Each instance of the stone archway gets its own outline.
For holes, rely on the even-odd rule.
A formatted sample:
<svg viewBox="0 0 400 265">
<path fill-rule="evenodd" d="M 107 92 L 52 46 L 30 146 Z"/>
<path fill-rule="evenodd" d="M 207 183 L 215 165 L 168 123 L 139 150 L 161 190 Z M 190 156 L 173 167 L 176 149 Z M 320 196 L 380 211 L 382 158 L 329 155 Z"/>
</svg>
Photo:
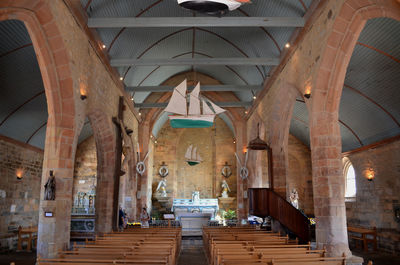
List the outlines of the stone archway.
<svg viewBox="0 0 400 265">
<path fill-rule="evenodd" d="M 44 257 L 54 257 L 59 249 L 65 249 L 69 244 L 69 237 L 71 202 L 71 196 L 74 149 L 73 145 L 76 135 L 75 112 L 74 92 L 69 65 L 69 58 L 60 33 L 51 14 L 51 10 L 45 1 L 39 0 L 26 1 L 16 0 L 14 1 L 4 1 L 0 3 L 0 20 L 14 19 L 23 21 L 30 35 L 37 58 L 43 81 L 47 101 L 48 115 L 43 166 L 41 198 L 39 214 L 38 241 L 38 254 Z M 54 170 L 57 184 L 56 197 L 54 201 L 43 201 L 44 187 L 49 174 L 49 170 Z M 44 217 L 44 211 L 53 213 L 53 217 L 49 218 Z"/>
<path fill-rule="evenodd" d="M 111 117 L 107 117 L 101 110 L 95 110 L 87 114 L 92 127 L 96 145 L 97 163 L 97 177 L 96 200 L 95 204 L 96 212 L 96 233 L 103 232 L 111 232 L 113 223 L 114 213 L 113 195 L 114 193 L 114 178 L 116 158 L 116 133 L 115 126 L 112 122 Z"/>
<path fill-rule="evenodd" d="M 317 70 L 317 77 L 312 89 L 311 109 L 309 122 L 310 124 L 314 201 L 315 214 L 317 218 L 317 226 L 316 231 L 318 248 L 326 247 L 331 256 L 340 256 L 344 252 L 347 256 L 351 255 L 348 246 L 344 197 L 344 183 L 342 175 L 341 148 L 341 141 L 338 120 L 338 109 L 347 68 L 357 40 L 367 20 L 379 17 L 387 17 L 400 20 L 400 4 L 394 0 L 384 1 L 373 0 L 369 1 L 363 1 L 347 0 L 342 6 L 340 11 L 336 17 L 332 30 L 327 41 L 327 45 L 321 57 L 321 63 Z"/>
</svg>

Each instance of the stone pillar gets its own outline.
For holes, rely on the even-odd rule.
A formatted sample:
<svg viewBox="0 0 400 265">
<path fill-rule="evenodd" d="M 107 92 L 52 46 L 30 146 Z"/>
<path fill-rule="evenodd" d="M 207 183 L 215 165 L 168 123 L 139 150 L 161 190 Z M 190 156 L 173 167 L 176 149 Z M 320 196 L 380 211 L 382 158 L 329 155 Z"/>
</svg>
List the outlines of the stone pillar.
<svg viewBox="0 0 400 265">
<path fill-rule="evenodd" d="M 346 221 L 346 213 L 344 195 L 345 180 L 342 174 L 341 147 L 341 139 L 337 113 L 320 112 L 311 114 L 310 121 L 312 166 L 313 182 L 314 210 L 316 218 L 316 236 L 317 246 L 319 249 L 326 248 L 330 256 L 341 256 L 343 253 L 350 258 L 351 254 L 348 245 L 348 241 Z"/>
<path fill-rule="evenodd" d="M 143 207 L 151 208 L 151 205 L 147 203 L 151 200 L 151 194 L 149 198 L 148 185 L 148 159 L 145 161 L 146 169 L 142 176 L 138 175 L 138 184 L 137 191 L 138 189 L 137 204 L 137 215 L 138 219 Z M 139 126 L 139 144 L 140 152 L 141 156 L 139 160 L 142 161 L 144 157 L 149 150 L 150 130 L 150 126 L 148 121 L 143 121 Z M 151 192 L 151 186 L 150 189 Z"/>
<path fill-rule="evenodd" d="M 46 143 L 44 156 L 42 177 L 41 184 L 39 214 L 38 237 L 37 252 L 40 257 L 55 257 L 58 251 L 68 249 L 70 238 L 70 221 L 72 202 L 73 167 L 74 163 L 73 158 L 73 149 L 72 144 L 66 144 L 65 141 L 68 138 L 72 141 L 73 130 L 65 129 L 58 133 L 54 127 L 50 125 L 47 128 Z M 48 179 L 50 170 L 53 170 L 56 182 L 55 200 L 44 200 L 45 185 Z"/>
<path fill-rule="evenodd" d="M 242 219 L 247 219 L 248 211 L 247 186 L 249 184 L 247 179 L 243 180 L 240 176 L 240 166 L 238 162 L 236 162 L 237 166 L 237 217 L 239 221 Z M 243 122 L 238 121 L 235 125 L 236 131 L 236 152 L 239 157 L 242 163 L 244 163 L 245 157 L 244 149 L 247 145 L 246 138 L 246 130 Z"/>
</svg>

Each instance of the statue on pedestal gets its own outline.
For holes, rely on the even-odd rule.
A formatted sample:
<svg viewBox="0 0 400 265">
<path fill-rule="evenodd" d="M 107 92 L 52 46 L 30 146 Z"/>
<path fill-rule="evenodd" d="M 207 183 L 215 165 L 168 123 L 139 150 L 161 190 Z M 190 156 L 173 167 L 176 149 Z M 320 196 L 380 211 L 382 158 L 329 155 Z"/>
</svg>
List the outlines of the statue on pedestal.
<svg viewBox="0 0 400 265">
<path fill-rule="evenodd" d="M 156 190 L 156 192 L 159 191 L 162 198 L 163 197 L 167 197 L 166 186 L 167 188 L 167 182 L 166 184 L 167 180 L 164 178 L 163 177 L 160 181 Z"/>
<path fill-rule="evenodd" d="M 45 185 L 44 184 L 45 189 L 44 200 L 55 200 L 55 190 L 56 188 L 55 177 L 53 174 L 53 170 L 50 170 L 50 175 Z"/>
<path fill-rule="evenodd" d="M 225 181 L 227 180 L 222 180 L 222 185 L 221 183 L 222 191 L 221 197 L 223 198 L 227 198 L 229 197 L 228 195 L 228 191 L 231 192 L 231 191 L 227 182 Z"/>
</svg>

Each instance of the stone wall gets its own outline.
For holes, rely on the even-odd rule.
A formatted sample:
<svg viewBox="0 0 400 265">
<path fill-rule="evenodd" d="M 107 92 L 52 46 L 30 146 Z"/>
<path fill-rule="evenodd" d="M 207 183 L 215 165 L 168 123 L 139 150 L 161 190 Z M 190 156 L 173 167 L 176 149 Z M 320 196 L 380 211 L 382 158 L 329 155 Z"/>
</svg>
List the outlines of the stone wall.
<svg viewBox="0 0 400 265">
<path fill-rule="evenodd" d="M 1 179 L 0 184 L 0 235 L 8 236 L 14 236 L 8 239 L 5 238 L 0 240 L 0 248 L 16 248 L 17 238 L 13 233 L 20 226 L 37 226 L 38 222 L 40 189 L 40 183 L 42 171 L 43 153 L 41 150 L 5 137 L 0 136 L 0 175 Z M 16 174 L 21 173 L 22 179 L 18 180 Z"/>
<path fill-rule="evenodd" d="M 389 144 L 347 155 L 350 160 L 355 170 L 356 178 L 356 187 L 357 191 L 355 201 L 346 202 L 347 224 L 353 226 L 376 227 L 378 231 L 378 248 L 389 252 L 400 253 L 400 223 L 395 221 L 393 207 L 400 207 L 400 144 L 400 140 Z M 368 181 L 365 176 L 366 172 L 371 169 L 375 172 L 375 177 L 373 181 Z"/>
<path fill-rule="evenodd" d="M 169 175 L 166 177 L 167 181 L 167 193 L 170 198 L 191 198 L 191 195 L 194 190 L 200 190 L 200 198 L 215 198 L 221 196 L 221 183 L 223 178 L 221 173 L 226 161 L 231 166 L 232 174 L 227 180 L 229 186 L 231 190 L 230 197 L 236 197 L 236 169 L 234 135 L 222 119 L 216 117 L 215 127 L 193 129 L 195 128 L 173 129 L 167 121 L 158 134 L 157 142 L 154 146 L 153 168 L 151 172 L 153 191 L 153 197 L 157 197 L 156 188 L 161 178 L 158 173 L 161 163 L 165 162 L 169 169 Z M 185 154 L 188 146 L 192 144 L 197 147 L 203 162 L 194 166 L 189 166 L 186 161 Z"/>
<path fill-rule="evenodd" d="M 289 135 L 288 151 L 289 157 L 289 165 L 287 179 L 287 193 L 289 197 L 290 191 L 294 188 L 298 191 L 299 199 L 299 208 L 307 215 L 314 215 L 313 194 L 312 178 L 311 157 L 311 153 L 310 149 L 295 137 L 293 135 Z"/>
<path fill-rule="evenodd" d="M 77 193 L 80 192 L 87 193 L 85 194 L 93 193 L 93 189 L 95 192 L 97 181 L 97 161 L 95 140 L 93 136 L 91 136 L 85 140 L 78 145 L 75 158 L 73 189 L 72 193 L 74 198 L 73 205 L 76 206 L 78 205 L 77 200 Z"/>
</svg>

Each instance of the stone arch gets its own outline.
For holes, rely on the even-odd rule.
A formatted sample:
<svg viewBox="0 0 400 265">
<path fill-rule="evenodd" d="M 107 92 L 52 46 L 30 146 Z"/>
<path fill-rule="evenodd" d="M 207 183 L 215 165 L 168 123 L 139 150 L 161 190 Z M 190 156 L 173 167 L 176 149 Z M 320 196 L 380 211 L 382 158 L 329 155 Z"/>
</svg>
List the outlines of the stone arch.
<svg viewBox="0 0 400 265">
<path fill-rule="evenodd" d="M 96 199 L 95 205 L 96 211 L 96 232 L 110 232 L 112 229 L 114 214 L 113 204 L 114 192 L 114 180 L 116 157 L 116 133 L 115 126 L 112 122 L 111 117 L 107 117 L 101 110 L 94 110 L 87 115 L 91 124 L 96 145 L 97 165 L 97 176 Z"/>
<path fill-rule="evenodd" d="M 400 4 L 393 0 L 383 1 L 375 0 L 365 1 L 347 0 L 343 5 L 335 20 L 332 31 L 329 36 L 327 41 L 327 45 L 321 57 L 321 65 L 319 66 L 317 78 L 315 82 L 314 89 L 312 89 L 312 112 L 322 111 L 333 112 L 338 110 L 343 86 L 348 64 L 359 36 L 367 20 L 380 17 L 388 17 L 396 20 L 400 20 Z"/>
<path fill-rule="evenodd" d="M 268 142 L 272 150 L 272 156 L 273 186 L 274 190 L 286 198 L 286 183 L 288 163 L 288 141 L 290 124 L 296 97 L 300 94 L 299 93 L 296 87 L 284 81 L 280 86 L 279 93 L 275 95 L 273 104 L 271 108 L 271 120 L 267 122 Z"/>
<path fill-rule="evenodd" d="M 38 243 L 38 254 L 44 257 L 54 257 L 58 250 L 67 248 L 69 244 L 69 237 L 71 202 L 71 196 L 74 155 L 74 144 L 76 135 L 74 89 L 69 65 L 70 61 L 63 41 L 50 9 L 46 1 L 40 0 L 25 1 L 21 0 L 1 1 L 0 6 L 0 21 L 14 19 L 23 21 L 31 38 L 41 73 L 46 96 L 48 113 L 48 121 L 47 125 L 42 176 L 41 202 L 39 212 Z M 57 183 L 56 201 L 43 201 L 44 187 L 50 169 L 54 170 Z M 44 210 L 55 212 L 55 218 L 44 218 Z"/>
<path fill-rule="evenodd" d="M 162 113 L 162 109 L 151 109 L 144 114 L 144 117 L 139 127 L 139 142 L 143 153 L 145 154 L 148 150 L 150 138 L 151 131 L 155 123 L 159 117 Z M 238 110 L 234 108 L 228 108 L 227 115 L 231 121 L 234 126 L 235 131 L 234 133 L 237 140 L 237 152 L 241 153 L 243 146 L 244 135 L 243 120 L 243 114 Z M 147 196 L 142 191 L 148 190 L 148 186 L 149 182 L 148 179 L 147 172 L 145 172 L 138 182 L 138 190 L 140 190 L 140 197 L 137 202 L 137 210 L 139 214 L 141 209 L 145 205 L 148 200 Z M 221 83 L 215 79 L 204 74 L 191 72 L 183 72 L 175 75 L 166 80 L 162 85 L 166 85 L 169 80 L 176 79 L 178 78 L 180 80 L 186 78 L 192 74 L 203 75 L 208 78 L 213 79 L 217 83 Z M 216 101 L 228 101 L 225 97 L 216 92 L 206 92 L 205 96 L 211 100 Z M 156 103 L 167 102 L 173 93 L 169 92 L 165 93 L 156 99 Z M 235 97 L 236 101 L 238 99 L 231 93 L 227 93 L 231 96 Z M 238 199 L 240 192 L 238 189 Z M 241 181 L 239 177 L 237 181 Z M 238 187 L 240 186 L 238 183 Z"/>
<path fill-rule="evenodd" d="M 344 201 L 344 180 L 342 176 L 341 145 L 340 131 L 338 121 L 338 112 L 341 95 L 347 68 L 357 40 L 367 20 L 379 17 L 387 17 L 400 20 L 400 5 L 394 0 L 383 1 L 375 0 L 364 1 L 346 0 L 335 18 L 332 30 L 327 39 L 327 43 L 321 57 L 321 62 L 317 69 L 317 77 L 311 88 L 312 93 L 309 124 L 310 124 L 314 201 L 315 214 L 317 218 L 316 232 L 318 249 L 325 247 L 330 255 L 337 256 L 342 254 L 351 255 L 348 246 L 346 223 L 346 212 Z"/>
</svg>

